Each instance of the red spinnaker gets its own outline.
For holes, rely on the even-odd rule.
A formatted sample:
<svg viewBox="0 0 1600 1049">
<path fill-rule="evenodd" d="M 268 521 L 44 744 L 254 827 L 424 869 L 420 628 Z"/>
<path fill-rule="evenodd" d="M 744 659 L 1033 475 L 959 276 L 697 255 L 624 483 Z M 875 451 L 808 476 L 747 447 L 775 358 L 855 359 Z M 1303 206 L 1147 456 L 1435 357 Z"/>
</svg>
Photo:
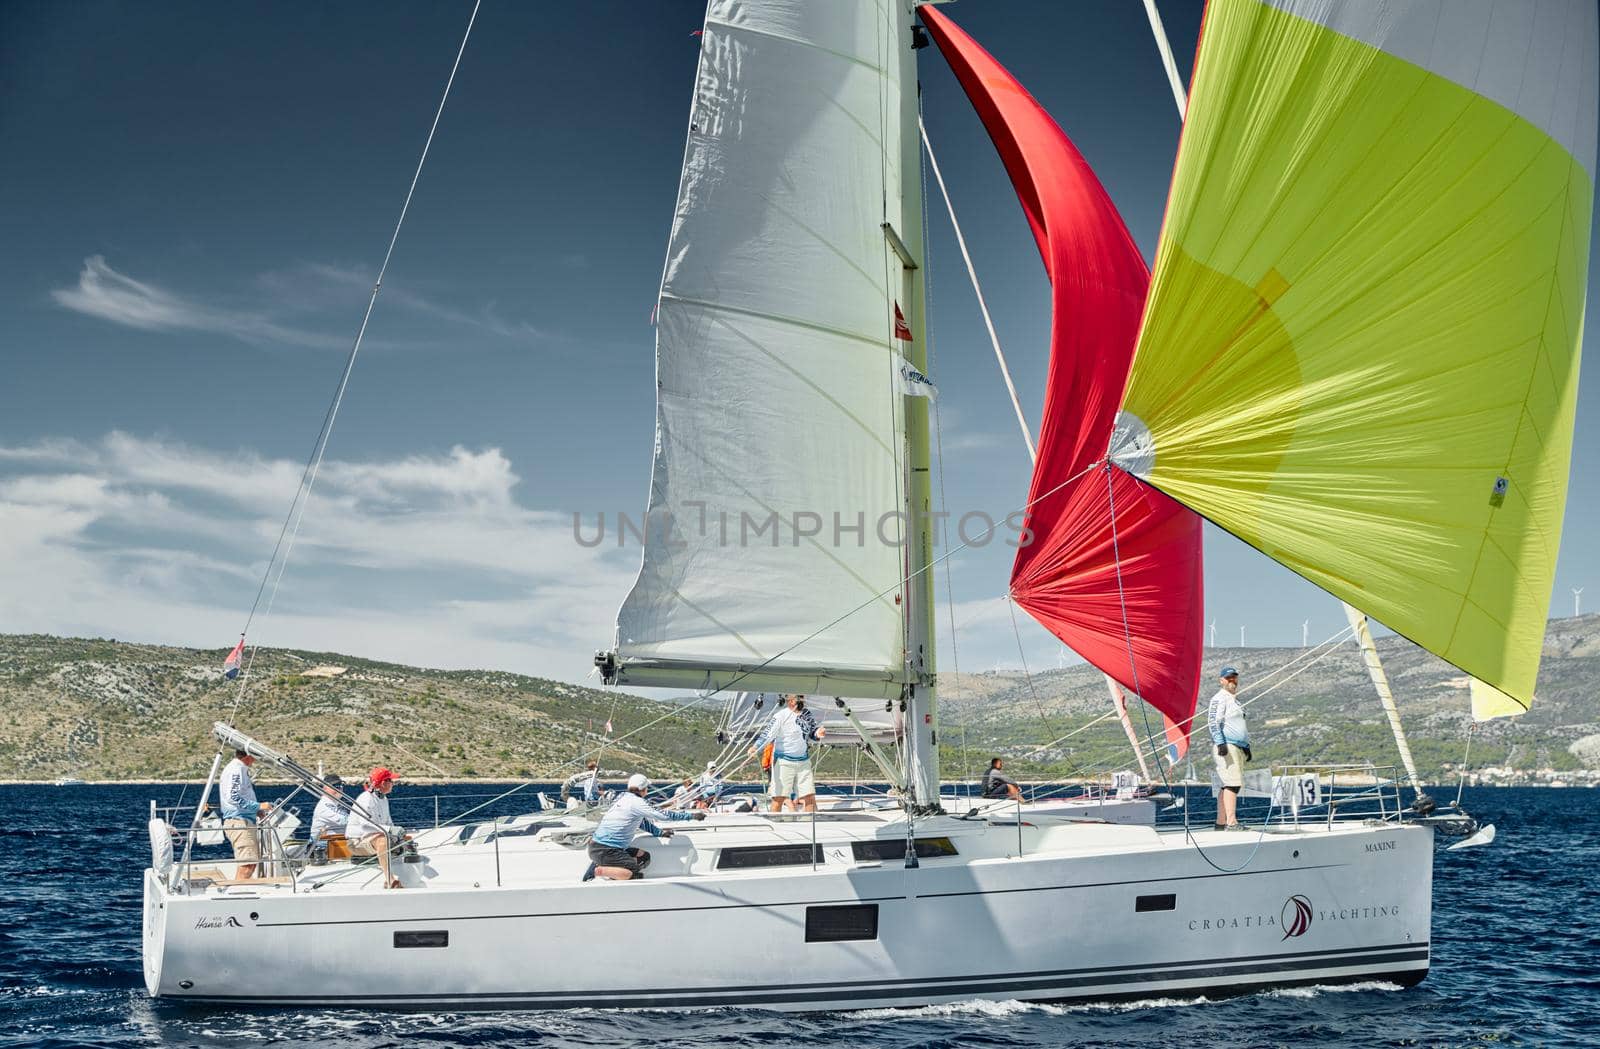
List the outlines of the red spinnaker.
<svg viewBox="0 0 1600 1049">
<path fill-rule="evenodd" d="M 1127 380 L 1149 281 L 1149 270 L 1111 200 L 1082 156 L 1045 110 L 1001 65 L 936 8 L 923 5 L 919 13 L 966 92 L 998 149 L 1035 236 L 1052 288 L 1051 356 L 1029 511 L 1034 541 L 1019 549 L 1012 571 L 1011 595 L 1031 615 L 1081 656 L 1188 730 L 1195 711 L 1201 671 L 1203 615 L 1201 522 L 1193 512 L 1127 474 L 1102 465 Z"/>
</svg>

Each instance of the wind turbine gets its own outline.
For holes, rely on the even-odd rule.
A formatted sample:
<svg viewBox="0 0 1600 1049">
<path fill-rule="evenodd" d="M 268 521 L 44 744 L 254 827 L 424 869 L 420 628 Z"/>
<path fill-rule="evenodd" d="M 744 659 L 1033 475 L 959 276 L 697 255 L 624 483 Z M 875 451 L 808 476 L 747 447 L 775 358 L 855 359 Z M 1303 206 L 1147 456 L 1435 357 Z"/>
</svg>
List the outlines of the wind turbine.
<svg viewBox="0 0 1600 1049">
<path fill-rule="evenodd" d="M 1309 647 L 1309 620 L 1305 620 L 1302 625 L 1302 648 L 1306 648 Z"/>
<path fill-rule="evenodd" d="M 1216 622 L 1214 619 L 1210 625 L 1209 629 L 1210 643 L 1210 647 L 1216 647 Z"/>
<path fill-rule="evenodd" d="M 1243 647 L 1245 646 L 1245 626 L 1241 624 L 1240 631 L 1240 646 Z"/>
<path fill-rule="evenodd" d="M 1575 618 L 1581 615 L 1581 594 L 1584 588 L 1578 587 L 1572 589 L 1574 600 L 1574 616 Z"/>
</svg>

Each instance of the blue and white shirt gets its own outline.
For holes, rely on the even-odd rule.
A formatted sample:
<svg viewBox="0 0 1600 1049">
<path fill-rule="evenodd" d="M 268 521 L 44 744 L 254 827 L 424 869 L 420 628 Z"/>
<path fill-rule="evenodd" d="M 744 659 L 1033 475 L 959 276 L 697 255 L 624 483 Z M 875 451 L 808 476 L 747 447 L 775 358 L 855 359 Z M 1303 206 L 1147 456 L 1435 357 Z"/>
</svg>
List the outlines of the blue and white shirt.
<svg viewBox="0 0 1600 1049">
<path fill-rule="evenodd" d="M 1226 743 L 1245 748 L 1250 747 L 1248 731 L 1242 707 L 1234 694 L 1220 688 L 1210 701 L 1208 709 L 1208 726 L 1213 743 L 1220 746 Z"/>
<path fill-rule="evenodd" d="M 254 822 L 259 814 L 259 803 L 256 797 L 248 768 L 240 758 L 234 757 L 223 770 L 219 786 L 221 815 L 225 819 L 243 819 Z"/>
<path fill-rule="evenodd" d="M 758 749 L 770 741 L 774 743 L 774 759 L 794 761 L 803 761 L 808 758 L 809 744 L 817 739 L 818 727 L 815 717 L 810 710 L 803 708 L 797 713 L 785 706 L 775 713 L 761 735 L 753 744 Z"/>
<path fill-rule="evenodd" d="M 633 792 L 629 791 L 620 794 L 603 816 L 591 839 L 599 845 L 626 849 L 641 826 L 647 833 L 660 836 L 661 831 L 657 823 L 690 821 L 694 818 L 693 813 L 661 810 Z"/>
</svg>

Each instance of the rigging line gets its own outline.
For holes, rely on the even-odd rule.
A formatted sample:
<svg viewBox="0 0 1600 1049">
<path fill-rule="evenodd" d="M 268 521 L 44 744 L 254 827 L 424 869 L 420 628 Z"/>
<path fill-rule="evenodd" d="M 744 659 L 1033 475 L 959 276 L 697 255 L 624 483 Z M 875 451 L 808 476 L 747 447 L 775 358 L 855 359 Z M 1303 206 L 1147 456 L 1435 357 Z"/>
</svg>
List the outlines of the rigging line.
<svg viewBox="0 0 1600 1049">
<path fill-rule="evenodd" d="M 253 602 L 241 639 L 248 633 L 280 548 L 284 552 L 262 618 L 268 619 L 291 554 L 344 396 L 402 227 L 405 220 L 482 1 L 476 0 L 433 119 L 359 328 L 351 347 L 341 376 L 295 496 Z M 248 668 L 241 676 L 240 684 L 229 719 L 232 723 L 245 694 L 246 687 L 259 645 L 252 645 Z"/>
<path fill-rule="evenodd" d="M 1027 687 L 1036 707 L 1042 726 L 1047 732 L 1056 731 L 1049 723 L 1042 703 L 1035 688 L 1027 662 L 1015 611 L 1015 602 L 1006 594 L 1006 602 L 1024 676 Z M 1068 775 L 1075 774 L 1074 764 L 1069 757 L 1068 762 L 1069 769 Z"/>
<path fill-rule="evenodd" d="M 1469 725 L 1469 730 L 1463 756 L 1460 774 L 1458 781 L 1458 790 L 1454 804 L 1459 809 L 1465 781 L 1465 777 L 1469 769 L 1469 762 L 1471 746 L 1479 724 L 1475 721 Z"/>
<path fill-rule="evenodd" d="M 878 593 L 750 669 L 739 673 L 728 682 L 681 706 L 672 708 L 662 715 L 611 741 L 614 744 L 646 730 L 666 719 L 705 703 L 745 679 L 859 612 L 873 605 L 884 597 L 905 585 L 907 580 L 902 579 L 893 586 Z M 913 576 L 926 572 L 978 542 L 985 541 L 1000 527 L 996 522 L 976 535 L 917 569 Z M 1034 498 L 1004 519 L 1027 510 L 1034 505 L 1070 485 L 1100 466 L 1095 463 Z M 455 817 L 452 822 L 538 782 L 528 779 L 486 802 Z M 586 761 L 594 752 L 589 752 L 556 766 L 556 772 Z"/>
<path fill-rule="evenodd" d="M 919 150 L 922 210 L 925 320 L 928 371 L 930 378 L 937 377 L 935 345 L 932 326 L 926 320 L 932 314 L 933 280 L 928 214 L 928 152 Z M 945 586 L 953 674 L 952 685 L 959 681 L 959 656 L 951 566 L 946 562 L 943 566 L 946 581 Z M 942 417 L 939 403 L 936 397 L 931 406 L 933 416 L 937 475 L 941 512 L 948 516 L 948 500 L 943 469 L 944 454 L 942 447 Z M 965 706 L 957 703 L 960 735 L 961 775 L 964 782 L 970 780 L 972 771 L 968 746 L 967 712 Z M 922 126 L 922 99 L 919 91 L 917 102 L 919 132 Z M 950 699 L 957 700 L 959 696 L 951 695 Z M 968 786 L 968 798 L 972 794 Z"/>
<path fill-rule="evenodd" d="M 919 116 L 919 130 L 924 148 L 939 187 L 989 335 L 1025 443 L 1031 460 L 1037 461 L 1037 451 L 1014 383 L 976 274 L 975 269 L 926 130 Z"/>
<path fill-rule="evenodd" d="M 1121 569 L 1119 541 L 1114 495 L 1114 478 L 1112 466 L 1108 461 L 1103 468 L 1107 483 L 1109 514 L 1113 544 L 1113 557 L 1121 616 L 1134 693 L 1139 697 L 1148 739 L 1152 735 L 1148 715 L 1148 703 L 1143 696 L 1139 683 L 1136 658 L 1131 637 L 1131 627 L 1126 606 L 1124 582 Z M 1160 773 L 1163 786 L 1169 793 L 1172 788 L 1159 755 L 1155 755 L 1157 768 Z"/>
<path fill-rule="evenodd" d="M 1350 631 L 1347 626 L 1323 642 L 1275 670 L 1264 676 L 1263 680 L 1269 680 L 1316 653 L 1321 649 L 1345 641 Z M 1112 710 L 1058 738 L 1030 751 L 1029 756 L 1033 755 L 1058 744 L 1116 715 L 1116 711 Z M 1240 706 L 1246 706 L 1269 693 L 1299 674 L 1332 651 L 1331 647 L 1328 652 L 1321 653 L 1314 661 L 1260 694 L 1244 702 Z M 1190 724 L 1189 732 L 1193 732 L 1192 723 L 1199 716 L 1198 712 L 1187 720 Z M 1247 693 L 1252 689 L 1241 689 L 1241 693 Z"/>
<path fill-rule="evenodd" d="M 1024 415 L 1008 363 L 1004 355 L 968 249 L 934 153 L 919 110 L 919 128 L 926 157 L 934 172 L 976 297 L 1026 446 L 1032 463 L 1037 466 L 1037 449 L 1029 426 Z M 1046 723 L 1046 731 L 1053 731 Z"/>
</svg>

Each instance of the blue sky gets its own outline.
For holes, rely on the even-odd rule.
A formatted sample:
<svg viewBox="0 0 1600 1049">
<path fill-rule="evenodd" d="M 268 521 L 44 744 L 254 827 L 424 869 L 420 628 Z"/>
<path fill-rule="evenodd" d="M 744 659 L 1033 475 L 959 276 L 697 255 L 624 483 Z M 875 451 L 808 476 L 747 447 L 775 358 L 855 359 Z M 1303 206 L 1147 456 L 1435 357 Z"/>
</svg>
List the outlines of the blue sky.
<svg viewBox="0 0 1600 1049">
<path fill-rule="evenodd" d="M 0 9 L 0 628 L 222 646 L 236 636 L 356 328 L 471 3 L 241 6 L 11 2 Z M 653 306 L 677 184 L 703 5 L 691 0 L 550 5 L 487 0 L 407 220 L 284 587 L 257 640 L 443 666 L 493 666 L 581 680 L 637 568 L 637 549 L 583 548 L 572 542 L 571 515 L 643 511 L 653 429 Z M 1140 4 L 964 0 L 945 9 L 1031 88 L 1097 169 L 1148 257 L 1154 249 L 1178 134 L 1177 116 Z M 1049 321 L 1046 283 L 1025 223 L 989 141 L 941 59 L 930 49 L 921 63 L 928 124 L 1030 417 L 1037 424 Z M 1030 469 L 955 245 L 937 202 L 930 202 L 931 317 L 950 506 L 1006 513 L 1024 502 Z M 1314 641 L 1341 627 L 1338 604 L 1235 540 L 1209 535 L 1207 601 L 1221 641 L 1297 642 L 1306 619 Z M 1003 601 L 1010 551 L 997 545 L 951 561 L 962 669 L 1017 665 L 1019 651 Z M 1600 557 L 1588 526 L 1600 507 L 1600 393 L 1584 391 L 1554 613 L 1570 614 L 1570 588 L 1600 578 Z M 1161 4 L 1181 69 L 1189 66 L 1201 5 Z M 1024 621 L 1029 665 L 1055 666 L 1060 645 Z"/>
</svg>

